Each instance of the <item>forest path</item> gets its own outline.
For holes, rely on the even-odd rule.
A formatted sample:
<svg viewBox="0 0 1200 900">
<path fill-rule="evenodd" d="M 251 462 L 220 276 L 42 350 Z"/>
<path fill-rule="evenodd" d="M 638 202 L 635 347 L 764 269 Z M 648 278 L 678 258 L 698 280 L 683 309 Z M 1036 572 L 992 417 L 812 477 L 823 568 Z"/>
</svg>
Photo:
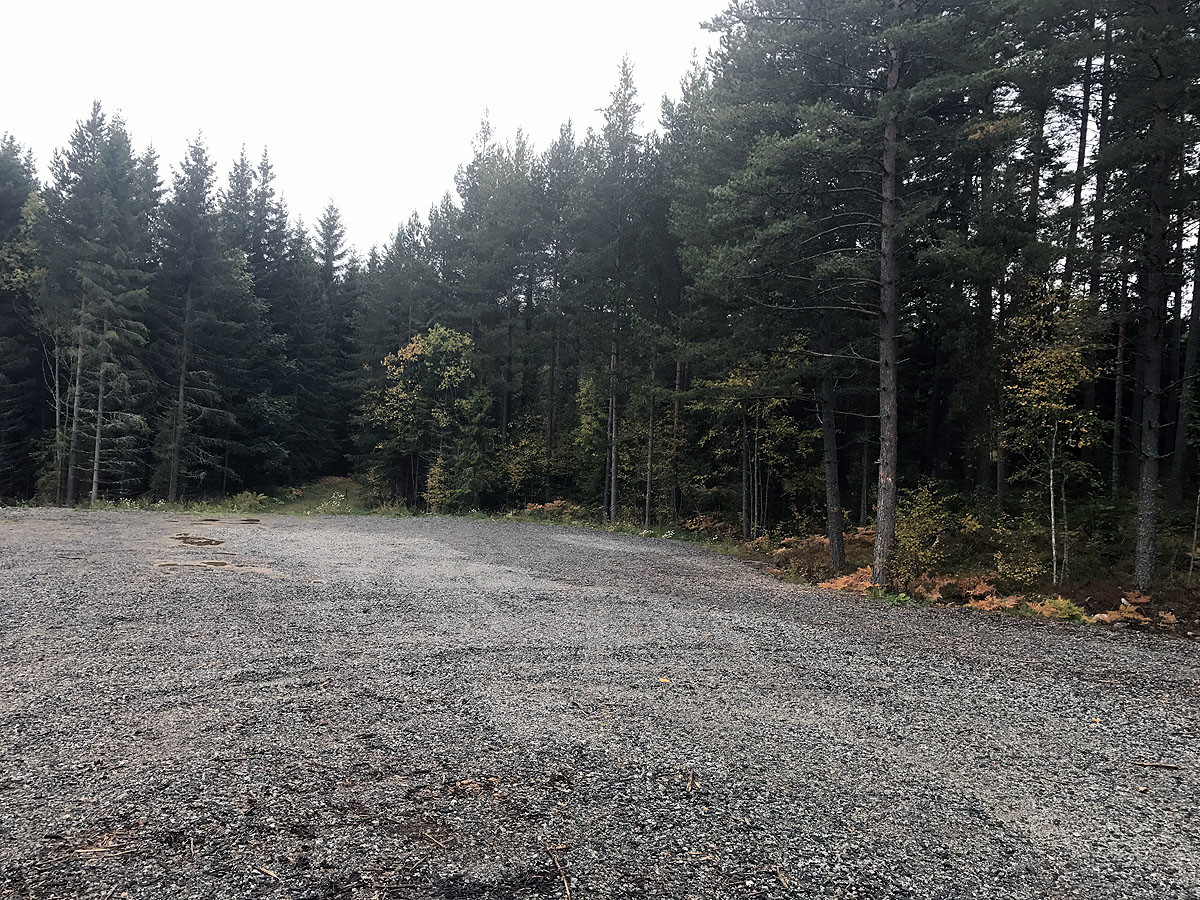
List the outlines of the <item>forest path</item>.
<svg viewBox="0 0 1200 900">
<path fill-rule="evenodd" d="M 217 522 L 168 513 L 0 510 L 0 897 L 193 898 L 573 897 L 1200 898 L 1200 647 L 1183 641 L 948 610 L 898 610 L 836 593 L 778 583 L 743 564 L 679 543 L 559 528 L 459 519 L 223 517 Z"/>
</svg>

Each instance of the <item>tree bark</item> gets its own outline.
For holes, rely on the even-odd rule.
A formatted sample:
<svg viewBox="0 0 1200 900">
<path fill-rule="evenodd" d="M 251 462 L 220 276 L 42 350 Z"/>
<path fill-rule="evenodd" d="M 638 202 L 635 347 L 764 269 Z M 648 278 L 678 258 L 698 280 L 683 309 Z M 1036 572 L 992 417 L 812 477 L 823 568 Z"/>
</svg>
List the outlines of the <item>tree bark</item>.
<svg viewBox="0 0 1200 900">
<path fill-rule="evenodd" d="M 513 346 L 515 326 L 513 310 L 513 302 L 511 297 L 507 305 L 506 322 L 506 349 L 503 373 L 503 385 L 501 401 L 500 434 L 500 440 L 507 441 L 508 431 L 511 412 L 511 404 L 513 380 Z"/>
<path fill-rule="evenodd" d="M 885 121 L 882 183 L 879 348 L 880 381 L 879 386 L 880 430 L 879 477 L 872 581 L 876 584 L 890 587 L 892 554 L 895 540 L 897 449 L 898 440 L 897 355 L 896 345 L 898 325 L 898 166 L 900 127 L 900 115 L 894 100 L 898 88 L 902 59 L 901 49 L 894 45 L 890 49 L 890 61 L 885 102 L 891 101 Z"/>
<path fill-rule="evenodd" d="M 1049 465 L 1048 469 L 1049 489 L 1050 542 L 1052 554 L 1052 574 L 1053 584 L 1057 586 L 1059 581 L 1056 511 L 1056 499 L 1054 475 L 1054 470 L 1056 459 L 1058 423 L 1056 421 L 1050 441 Z"/>
<path fill-rule="evenodd" d="M 870 457 L 870 449 L 871 443 L 869 425 L 864 423 L 862 441 L 861 481 L 860 490 L 860 507 L 858 525 L 864 527 L 869 520 L 871 509 L 870 486 L 871 482 L 870 475 L 871 464 Z"/>
<path fill-rule="evenodd" d="M 1188 434 L 1194 401 L 1194 383 L 1196 375 L 1197 355 L 1200 348 L 1200 320 L 1197 315 L 1200 304 L 1200 240 L 1195 247 L 1195 262 L 1192 286 L 1191 306 L 1188 319 L 1188 330 L 1183 368 L 1181 393 L 1175 431 L 1174 450 L 1168 488 L 1168 501 L 1172 509 L 1181 506 L 1188 453 Z"/>
<path fill-rule="evenodd" d="M 55 505 L 59 506 L 63 505 L 64 482 L 65 478 L 66 406 L 67 399 L 63 394 L 61 357 L 62 348 L 56 333 L 53 342 L 53 349 L 48 361 L 52 368 L 52 389 L 55 436 L 54 445 L 55 475 Z"/>
<path fill-rule="evenodd" d="M 827 513 L 827 535 L 829 543 L 829 565 L 832 574 L 839 574 L 845 567 L 844 530 L 844 520 L 841 500 L 833 378 L 828 373 L 823 376 L 820 409 L 823 440 L 825 486 Z"/>
<path fill-rule="evenodd" d="M 178 498 L 178 487 L 181 452 L 184 431 L 186 394 L 186 383 L 189 359 L 189 346 L 192 305 L 192 291 L 190 283 L 185 294 L 184 316 L 181 328 L 180 371 L 177 389 L 176 412 L 171 452 L 168 492 L 168 501 L 174 503 Z"/>
<path fill-rule="evenodd" d="M 103 421 L 106 380 L 106 369 L 105 362 L 102 358 L 99 370 L 96 408 L 95 417 L 95 426 L 90 497 L 90 504 L 95 505 L 98 499 L 101 460 L 103 440 Z"/>
<path fill-rule="evenodd" d="M 1108 141 L 1108 121 L 1111 103 L 1110 77 L 1112 48 L 1112 28 L 1110 11 L 1106 11 L 1105 18 L 1104 54 L 1101 72 L 1101 96 L 1097 127 L 1097 157 L 1100 162 L 1097 168 L 1092 210 L 1091 244 L 1089 258 L 1088 309 L 1093 316 L 1098 315 L 1101 307 L 1101 284 L 1108 171 L 1102 156 Z M 1090 378 L 1084 386 L 1084 408 L 1090 410 L 1095 408 L 1096 382 Z"/>
<path fill-rule="evenodd" d="M 1119 317 L 1114 374 L 1114 412 L 1111 455 L 1111 471 L 1110 490 L 1112 495 L 1117 496 L 1121 483 L 1121 463 L 1123 423 L 1124 411 L 1123 407 L 1124 395 L 1125 362 L 1127 342 L 1127 318 L 1128 286 L 1126 273 L 1122 272 L 1121 304 Z"/>
<path fill-rule="evenodd" d="M 552 347 L 548 378 L 547 418 L 544 460 L 545 471 L 544 478 L 544 502 L 548 502 L 552 499 L 553 489 L 553 475 L 554 447 L 556 436 L 557 377 L 560 363 L 561 341 L 560 323 L 557 312 L 552 312 Z"/>
<path fill-rule="evenodd" d="M 654 386 L 653 377 L 654 373 L 652 364 L 650 375 L 651 375 L 649 403 L 647 449 L 645 480 L 644 517 L 644 528 L 649 529 L 652 521 L 653 491 L 653 461 L 655 430 L 655 414 L 653 390 Z"/>
<path fill-rule="evenodd" d="M 1078 253 L 1078 238 L 1083 206 L 1083 190 L 1086 177 L 1087 145 L 1089 128 L 1093 67 L 1092 54 L 1090 48 L 1085 63 L 1082 82 L 1080 123 L 1073 188 L 1073 199 L 1070 215 L 1063 284 L 1069 291 L 1073 281 Z M 1095 16 L 1094 11 L 1091 18 L 1091 30 L 1095 28 Z"/>
<path fill-rule="evenodd" d="M 741 400 L 741 472 L 742 476 L 741 495 L 741 529 L 743 540 L 747 541 L 751 540 L 751 499 L 750 476 L 750 444 L 747 409 L 747 400 Z"/>
<path fill-rule="evenodd" d="M 672 443 L 672 515 L 677 519 L 682 511 L 682 487 L 680 481 L 680 459 L 683 448 L 683 430 L 682 395 L 685 385 L 686 363 L 677 360 L 675 376 L 675 395 L 673 400 Z"/>
<path fill-rule="evenodd" d="M 616 522 L 618 514 L 618 458 L 617 437 L 618 433 L 617 412 L 616 379 L 618 359 L 618 347 L 616 337 L 616 324 L 614 319 L 612 337 L 610 347 L 609 412 L 609 439 L 608 472 L 609 496 L 608 517 L 610 522 Z"/>
<path fill-rule="evenodd" d="M 76 353 L 71 419 L 67 458 L 66 486 L 64 506 L 74 507 L 76 499 L 76 476 L 80 421 L 82 410 L 82 380 L 85 354 L 84 323 L 85 306 L 81 302 L 80 313 L 79 334 Z"/>
<path fill-rule="evenodd" d="M 1040 216 L 1041 190 L 1045 151 L 1045 134 L 1047 111 L 1045 100 L 1040 98 L 1034 111 L 1033 131 L 1029 148 L 1031 166 L 1030 181 L 1030 191 L 1027 210 L 1027 219 L 1031 232 L 1031 236 L 1036 240 Z"/>
<path fill-rule="evenodd" d="M 1142 591 L 1148 589 L 1154 573 L 1157 547 L 1159 444 L 1163 334 L 1169 291 L 1167 272 L 1169 264 L 1168 233 L 1170 222 L 1170 154 L 1167 144 L 1170 125 L 1170 111 L 1166 104 L 1159 99 L 1154 106 L 1150 145 L 1155 147 L 1150 173 L 1149 200 L 1144 233 L 1142 293 L 1143 319 L 1141 324 L 1144 367 L 1143 384 L 1143 404 L 1137 514 L 1137 538 L 1135 552 L 1134 587 Z M 1156 0 L 1155 11 L 1165 19 L 1169 15 L 1170 0 Z M 1162 86 L 1166 76 L 1161 76 L 1158 84 Z"/>
</svg>

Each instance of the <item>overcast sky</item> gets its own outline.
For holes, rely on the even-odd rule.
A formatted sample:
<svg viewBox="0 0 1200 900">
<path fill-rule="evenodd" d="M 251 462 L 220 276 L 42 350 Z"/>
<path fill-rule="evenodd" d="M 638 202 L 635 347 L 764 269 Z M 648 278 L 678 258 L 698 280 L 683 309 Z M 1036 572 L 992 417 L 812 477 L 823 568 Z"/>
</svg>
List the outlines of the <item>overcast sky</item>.
<svg viewBox="0 0 1200 900">
<path fill-rule="evenodd" d="M 487 108 L 497 134 L 506 138 L 522 126 L 541 149 L 553 139 L 561 123 L 572 118 L 579 133 L 598 123 L 624 53 L 632 57 L 646 127 L 656 127 L 661 95 L 674 95 L 695 50 L 702 56 L 713 40 L 700 24 L 725 8 L 725 0 L 513 0 L 438 2 L 328 2 L 131 0 L 11 2 L 5 4 L 6 69 L 14 78 L 0 97 L 0 132 L 8 131 L 35 153 L 42 169 L 95 99 L 123 114 L 138 146 L 155 145 L 165 183 L 190 138 L 202 132 L 223 177 L 243 143 L 255 161 L 266 145 L 291 212 L 312 223 L 330 197 L 342 208 L 352 241 L 362 250 L 385 240 L 414 207 L 423 213 L 452 185 L 454 169 L 469 158 L 471 141 Z"/>
</svg>

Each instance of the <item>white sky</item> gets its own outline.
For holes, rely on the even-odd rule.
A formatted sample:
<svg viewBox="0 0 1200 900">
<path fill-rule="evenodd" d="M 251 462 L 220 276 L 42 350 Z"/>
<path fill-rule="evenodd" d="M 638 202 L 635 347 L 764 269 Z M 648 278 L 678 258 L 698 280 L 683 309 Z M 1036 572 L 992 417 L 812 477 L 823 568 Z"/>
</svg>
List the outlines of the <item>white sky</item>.
<svg viewBox="0 0 1200 900">
<path fill-rule="evenodd" d="M 0 97 L 0 126 L 33 150 L 43 171 L 54 149 L 64 145 L 75 122 L 88 114 L 93 98 L 124 115 L 137 146 L 155 145 L 165 183 L 190 138 L 202 131 L 222 177 L 243 143 L 255 162 L 266 145 L 291 212 L 312 224 L 330 197 L 341 207 L 351 241 L 362 251 L 385 240 L 414 208 L 423 213 L 452 186 L 454 169 L 469 159 L 471 142 L 486 108 L 499 138 L 509 138 L 521 126 L 542 149 L 555 137 L 561 123 L 572 118 L 578 134 L 599 121 L 624 53 L 631 55 L 647 128 L 656 128 L 661 95 L 674 95 L 696 49 L 702 56 L 714 38 L 699 25 L 725 8 L 725 0 L 515 0 L 436 2 L 228 0 L 5 0 L 0 4 L 7 34 L 5 68 L 15 76 Z"/>
</svg>

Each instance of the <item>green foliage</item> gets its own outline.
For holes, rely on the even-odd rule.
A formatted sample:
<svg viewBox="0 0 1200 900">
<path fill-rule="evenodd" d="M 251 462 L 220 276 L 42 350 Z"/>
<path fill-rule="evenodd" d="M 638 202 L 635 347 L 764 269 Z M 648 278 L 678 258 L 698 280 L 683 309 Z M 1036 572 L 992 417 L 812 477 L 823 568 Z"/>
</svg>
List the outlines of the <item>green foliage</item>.
<svg viewBox="0 0 1200 900">
<path fill-rule="evenodd" d="M 899 607 L 917 608 L 929 605 L 928 601 L 918 597 L 912 597 L 905 593 L 890 593 L 883 586 L 873 585 L 865 591 L 865 596 L 873 600 L 884 601 L 888 606 Z"/>
<path fill-rule="evenodd" d="M 376 437 L 368 479 L 383 500 L 392 501 L 407 495 L 411 503 L 419 496 L 438 511 L 450 511 L 475 507 L 492 481 L 491 444 L 496 433 L 489 420 L 491 398 L 476 382 L 474 341 L 469 336 L 437 324 L 382 361 L 384 386 L 369 390 L 364 405 L 364 419 L 374 430 Z M 396 488 L 409 478 L 425 482 L 420 491 L 410 495 Z"/>
<path fill-rule="evenodd" d="M 1014 611 L 1017 615 L 1028 617 L 1036 617 L 1070 621 L 1079 624 L 1090 621 L 1084 609 L 1074 602 L 1059 595 L 1054 595 L 1032 602 L 1028 602 L 1017 607 Z"/>
<path fill-rule="evenodd" d="M 263 494 L 249 491 L 243 491 L 230 498 L 229 505 L 233 510 L 240 512 L 258 512 L 263 510 L 271 504 L 271 498 Z"/>
<path fill-rule="evenodd" d="M 936 493 L 932 485 L 926 483 L 902 496 L 899 509 L 893 570 L 897 584 L 907 585 L 923 574 L 942 571 L 950 552 L 948 532 L 952 523 L 952 516 L 946 498 Z"/>
<path fill-rule="evenodd" d="M 520 509 L 555 496 L 608 527 L 651 533 L 692 523 L 705 541 L 807 545 L 814 576 L 820 534 L 850 519 L 855 569 L 866 563 L 879 483 L 879 383 L 881 286 L 897 289 L 899 514 L 892 570 L 899 587 L 961 573 L 985 574 L 1005 589 L 1044 590 L 1049 572 L 1071 581 L 1128 568 L 1135 541 L 1178 574 L 1193 555 L 1190 518 L 1174 509 L 1158 522 L 1154 464 L 1174 467 L 1164 499 L 1173 508 L 1197 478 L 1190 395 L 1198 354 L 1189 353 L 1189 231 L 1199 187 L 1190 167 L 1198 142 L 1196 0 L 1157 4 L 881 4 L 872 0 L 746 0 L 713 19 L 721 50 L 686 74 L 680 99 L 664 104 L 661 134 L 646 133 L 631 62 L 622 63 L 598 127 L 578 135 L 569 125 L 543 150 L 519 133 L 503 140 L 485 120 L 448 196 L 360 259 L 346 243 L 347 228 L 331 203 L 308 233 L 283 204 L 269 157 L 237 157 L 221 189 L 202 145 L 191 145 L 161 197 L 156 159 L 135 149 L 125 124 L 95 108 L 74 130 L 41 186 L 31 157 L 9 137 L 0 142 L 0 496 L 75 503 L 89 496 L 95 462 L 97 502 L 150 495 L 195 503 L 307 485 L 271 507 L 287 512 Z M 890 170 L 891 132 L 899 137 L 893 228 L 879 173 Z M 1159 451 L 1140 454 L 1142 422 L 1156 441 Z M 357 472 L 362 485 L 321 480 Z"/>
</svg>

